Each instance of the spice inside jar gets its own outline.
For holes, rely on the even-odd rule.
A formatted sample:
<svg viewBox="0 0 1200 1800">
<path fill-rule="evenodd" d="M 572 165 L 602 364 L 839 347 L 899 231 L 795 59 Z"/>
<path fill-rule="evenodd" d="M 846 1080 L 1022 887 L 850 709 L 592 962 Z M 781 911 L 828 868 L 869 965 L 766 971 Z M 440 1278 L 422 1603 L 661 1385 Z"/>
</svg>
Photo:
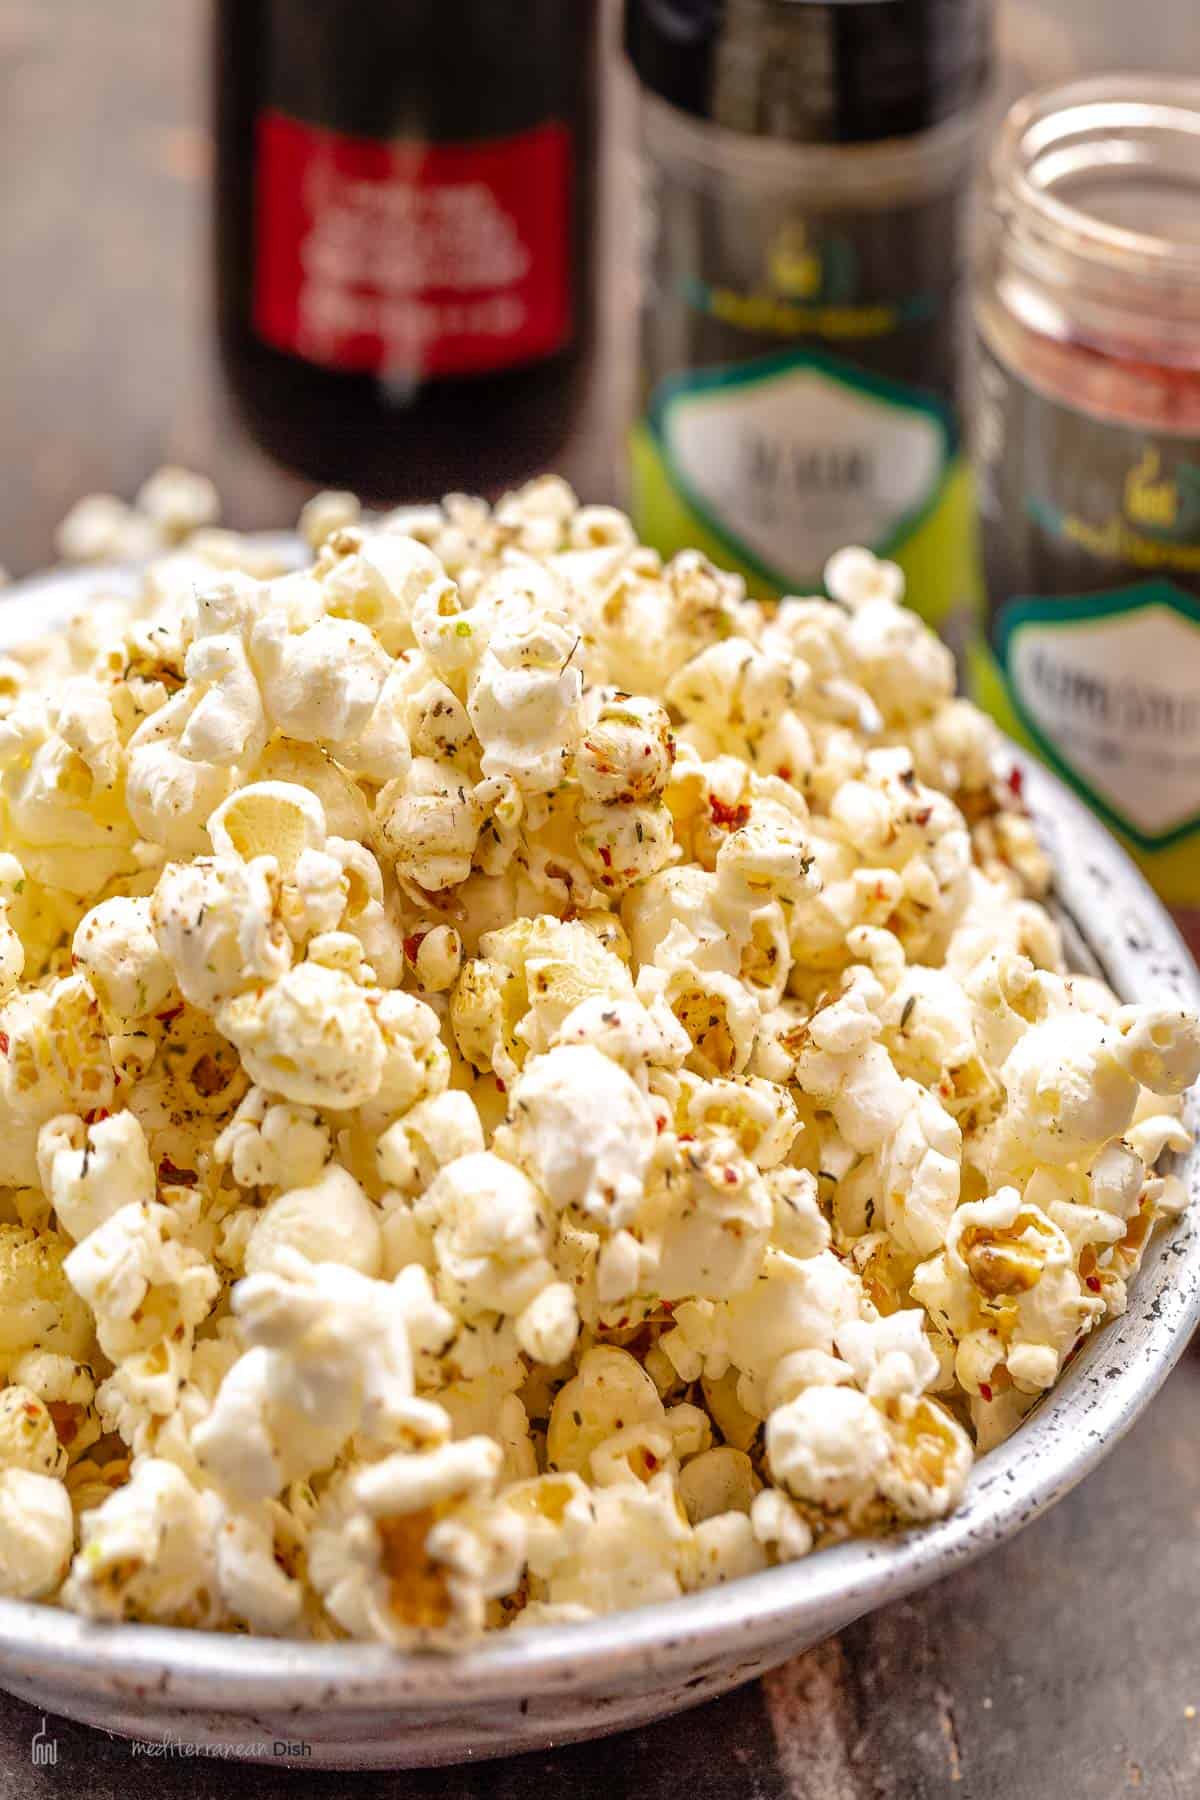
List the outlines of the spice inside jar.
<svg viewBox="0 0 1200 1800">
<path fill-rule="evenodd" d="M 1040 751 L 1126 842 L 1200 947 L 1200 84 L 1129 76 L 1084 81 L 1029 97 L 1011 112 L 992 155 L 976 304 L 976 462 L 987 596 L 986 627 L 972 658 L 974 692 L 1008 730 Z"/>
</svg>

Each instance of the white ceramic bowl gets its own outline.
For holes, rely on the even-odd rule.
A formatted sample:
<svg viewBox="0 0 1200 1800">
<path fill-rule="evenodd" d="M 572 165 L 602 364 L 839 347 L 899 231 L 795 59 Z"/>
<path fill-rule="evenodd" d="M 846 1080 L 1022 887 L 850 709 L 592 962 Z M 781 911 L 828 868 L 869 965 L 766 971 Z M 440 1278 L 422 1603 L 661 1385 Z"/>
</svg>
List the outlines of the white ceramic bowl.
<svg viewBox="0 0 1200 1800">
<path fill-rule="evenodd" d="M 1144 1409 L 1183 1350 L 1200 1314 L 1200 1237 L 1191 1214 L 1157 1234 L 1133 1287 L 1129 1312 L 1090 1339 L 1050 1396 L 1013 1438 L 975 1467 L 961 1510 L 941 1523 L 879 1541 L 851 1543 L 711 1591 L 585 1624 L 503 1635 L 468 1653 L 449 1656 L 399 1654 L 378 1646 L 300 1644 L 135 1625 L 98 1626 L 49 1607 L 0 1600 L 0 1684 L 39 1707 L 140 1739 L 183 1741 L 259 1761 L 333 1767 L 408 1767 L 495 1756 L 610 1732 L 697 1704 L 752 1678 L 879 1605 L 914 1591 L 1005 1540 L 1064 1495 L 1103 1458 Z M 1136 869 L 1085 807 L 1044 769 L 1013 751 L 1034 816 L 1058 872 L 1056 903 L 1078 965 L 1098 967 L 1123 998 L 1200 1006 L 1200 977 L 1171 921 Z M 97 586 L 95 574 L 48 577 L 13 589 L 0 606 L 0 647 L 49 628 Z M 1199 1199 L 1200 1156 L 1177 1166 Z M 1192 1094 L 1190 1123 L 1195 1131 L 1200 1107 Z"/>
</svg>

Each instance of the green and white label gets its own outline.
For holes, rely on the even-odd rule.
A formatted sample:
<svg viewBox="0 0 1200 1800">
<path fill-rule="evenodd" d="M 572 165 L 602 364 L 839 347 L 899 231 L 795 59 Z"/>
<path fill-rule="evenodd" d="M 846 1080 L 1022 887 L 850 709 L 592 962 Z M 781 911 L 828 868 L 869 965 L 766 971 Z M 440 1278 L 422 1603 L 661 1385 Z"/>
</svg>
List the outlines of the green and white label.
<svg viewBox="0 0 1200 1800">
<path fill-rule="evenodd" d="M 809 352 L 781 354 L 730 367 L 697 370 L 665 382 L 652 402 L 650 423 L 668 479 L 716 537 L 775 588 L 794 591 L 818 585 L 825 560 L 846 543 L 860 543 L 890 555 L 930 511 L 946 479 L 952 452 L 949 426 L 940 404 L 827 356 Z"/>
<path fill-rule="evenodd" d="M 1015 708 L 1036 744 L 1096 809 L 1146 851 L 1168 847 L 1200 829 L 1200 601 L 1169 581 L 1153 580 L 1108 593 L 1048 599 L 1018 599 L 1003 607 L 997 619 L 996 649 Z"/>
</svg>

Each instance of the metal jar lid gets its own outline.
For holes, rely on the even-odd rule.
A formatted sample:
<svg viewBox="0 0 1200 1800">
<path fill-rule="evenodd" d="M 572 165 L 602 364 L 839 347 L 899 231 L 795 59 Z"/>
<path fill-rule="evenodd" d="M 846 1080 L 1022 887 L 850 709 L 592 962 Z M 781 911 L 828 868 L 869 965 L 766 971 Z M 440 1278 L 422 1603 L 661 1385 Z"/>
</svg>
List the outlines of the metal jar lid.
<svg viewBox="0 0 1200 1800">
<path fill-rule="evenodd" d="M 756 136 L 812 143 L 862 143 L 915 135 L 972 106 L 984 87 L 991 58 L 992 0 L 626 0 L 625 46 L 641 81 L 664 101 L 697 117 Z"/>
</svg>

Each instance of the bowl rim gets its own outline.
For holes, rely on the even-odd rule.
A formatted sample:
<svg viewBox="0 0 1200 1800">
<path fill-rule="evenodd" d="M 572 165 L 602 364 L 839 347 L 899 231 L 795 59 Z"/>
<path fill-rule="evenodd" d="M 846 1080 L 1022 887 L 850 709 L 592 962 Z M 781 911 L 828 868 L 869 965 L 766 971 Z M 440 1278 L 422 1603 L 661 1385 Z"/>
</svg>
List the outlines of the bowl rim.
<svg viewBox="0 0 1200 1800">
<path fill-rule="evenodd" d="M 1128 1311 L 1090 1336 L 1057 1384 L 1015 1434 L 973 1466 L 963 1504 L 949 1518 L 879 1539 L 854 1540 L 713 1589 L 583 1622 L 504 1632 L 459 1651 L 402 1650 L 358 1642 L 316 1643 L 134 1623 L 95 1623 L 45 1603 L 0 1598 L 0 1666 L 80 1691 L 102 1682 L 111 1689 L 168 1696 L 178 1705 L 313 1706 L 466 1711 L 483 1703 L 598 1690 L 758 1655 L 774 1646 L 806 1643 L 967 1563 L 1015 1534 L 1089 1474 L 1139 1417 L 1181 1356 L 1200 1317 L 1199 1148 L 1177 1163 L 1193 1204 L 1177 1221 L 1159 1228 L 1130 1291 Z M 1055 901 L 1121 997 L 1200 1006 L 1200 974 L 1171 918 L 1131 859 L 1075 794 L 1030 754 L 1004 741 L 1005 765 L 1018 771 L 1028 805 L 1055 864 Z M 0 600 L 0 650 L 54 628 L 80 596 L 124 588 L 133 570 L 120 567 L 51 573 L 16 584 Z M 1200 1123 L 1200 1094 L 1193 1090 L 1186 1107 L 1193 1132 Z M 286 550 L 295 538 L 270 534 Z"/>
</svg>

